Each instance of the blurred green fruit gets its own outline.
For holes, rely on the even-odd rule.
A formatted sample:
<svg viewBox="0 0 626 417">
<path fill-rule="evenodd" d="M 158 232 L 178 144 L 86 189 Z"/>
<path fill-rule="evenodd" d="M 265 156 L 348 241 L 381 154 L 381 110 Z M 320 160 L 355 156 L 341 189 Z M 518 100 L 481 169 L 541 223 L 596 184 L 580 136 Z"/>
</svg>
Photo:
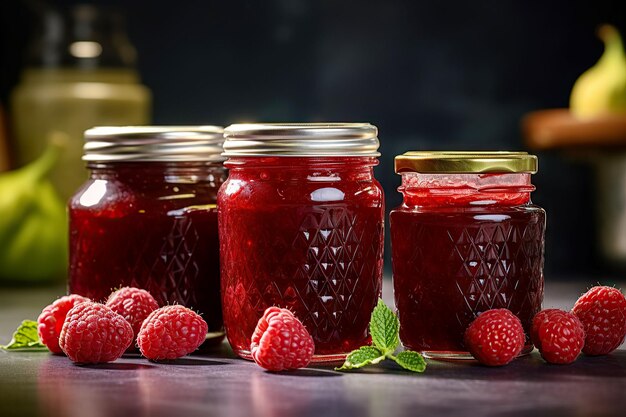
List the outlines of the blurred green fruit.
<svg viewBox="0 0 626 417">
<path fill-rule="evenodd" d="M 617 29 L 609 25 L 604 25 L 598 30 L 598 35 L 605 44 L 605 51 L 597 63 L 578 78 L 572 90 L 570 100 L 570 109 L 574 115 L 583 118 L 593 117 L 618 112 L 626 112 L 626 58 L 621 38 Z"/>
<path fill-rule="evenodd" d="M 64 147 L 65 137 L 61 134 L 53 134 L 45 152 L 35 161 L 19 169 L 0 174 L 0 282 L 23 283 L 39 283 L 58 280 L 65 275 L 67 262 L 67 218 L 65 206 L 47 177 L 50 170 L 55 166 Z"/>
</svg>

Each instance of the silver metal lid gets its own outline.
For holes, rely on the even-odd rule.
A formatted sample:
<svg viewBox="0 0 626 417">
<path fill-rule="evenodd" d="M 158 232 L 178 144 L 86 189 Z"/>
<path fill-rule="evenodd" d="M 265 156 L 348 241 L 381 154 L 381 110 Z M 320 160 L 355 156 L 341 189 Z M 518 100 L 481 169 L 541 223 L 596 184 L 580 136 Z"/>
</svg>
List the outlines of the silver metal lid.
<svg viewBox="0 0 626 417">
<path fill-rule="evenodd" d="M 223 150 L 223 128 L 218 126 L 136 126 L 110 127 L 95 127 L 86 131 L 83 160 L 93 162 L 155 161 L 168 162 L 190 162 L 195 161 L 220 162 L 226 159 L 222 154 Z"/>
<path fill-rule="evenodd" d="M 277 124 L 235 124 L 228 127 L 224 130 L 224 156 L 228 157 L 251 156 L 274 156 L 309 157 L 342 156 L 375 157 L 381 156 L 378 151 L 379 143 L 376 126 L 366 123 L 281 123 Z"/>
</svg>

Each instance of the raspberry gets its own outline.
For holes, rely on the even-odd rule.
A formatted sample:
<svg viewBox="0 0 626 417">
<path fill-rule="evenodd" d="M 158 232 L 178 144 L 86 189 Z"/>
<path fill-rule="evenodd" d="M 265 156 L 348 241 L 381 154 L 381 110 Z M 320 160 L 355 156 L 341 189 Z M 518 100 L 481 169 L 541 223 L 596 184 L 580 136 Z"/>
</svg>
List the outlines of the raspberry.
<svg viewBox="0 0 626 417">
<path fill-rule="evenodd" d="M 490 366 L 499 366 L 507 364 L 519 355 L 524 346 L 525 340 L 524 330 L 519 319 L 510 311 L 506 309 L 493 309 L 482 313 L 470 324 L 465 333 L 464 341 L 466 346 L 470 352 L 480 363 Z"/>
<path fill-rule="evenodd" d="M 205 341 L 208 328 L 207 324 L 200 315 L 189 309 L 180 305 L 171 305 L 154 310 L 144 321 L 137 337 L 137 341 L 141 352 L 145 357 L 151 360 L 172 360 L 186 355 L 194 351 Z"/>
<path fill-rule="evenodd" d="M 115 312 L 121 315 L 130 323 L 136 338 L 143 322 L 151 312 L 159 308 L 158 303 L 148 291 L 142 289 L 131 287 L 123 287 L 110 295 L 105 305 L 110 308 Z"/>
<path fill-rule="evenodd" d="M 251 353 L 254 360 L 259 366 L 271 371 L 278 371 L 306 367 L 311 361 L 315 348 L 313 340 L 306 328 L 289 310 L 276 307 L 270 307 L 265 310 L 263 317 L 259 320 L 251 340 Z"/>
<path fill-rule="evenodd" d="M 542 356 L 547 362 L 557 364 L 568 364 L 574 362 L 579 355 L 584 344 L 585 336 L 583 326 L 579 319 L 572 313 L 556 309 L 544 310 L 537 314 L 533 320 L 532 331 L 531 333 L 533 341 L 540 351 Z"/>
<path fill-rule="evenodd" d="M 541 340 L 538 333 L 540 326 L 544 323 L 548 321 L 550 315 L 555 314 L 558 312 L 563 312 L 562 310 L 554 309 L 544 309 L 535 315 L 533 319 L 531 329 L 530 336 L 531 340 L 535 347 L 539 350 L 541 349 Z"/>
<path fill-rule="evenodd" d="M 572 310 L 582 323 L 586 334 L 583 352 L 588 355 L 605 355 L 619 347 L 626 337 L 626 298 L 617 288 L 602 286 L 597 286 L 592 288 L 578 299 Z"/>
<path fill-rule="evenodd" d="M 96 363 L 109 362 L 118 359 L 131 344 L 133 339 L 133 332 L 129 323 L 121 316 L 102 304 L 91 302 L 83 302 L 72 308 L 68 313 L 62 329 L 59 341 L 60 346 L 65 353 L 73 362 L 82 363 Z"/>
<path fill-rule="evenodd" d="M 79 295 L 71 294 L 58 299 L 43 309 L 37 320 L 38 324 L 38 335 L 43 344 L 45 344 L 52 353 L 62 353 L 62 349 L 59 345 L 59 337 L 68 311 L 78 304 L 86 301 L 90 301 L 89 299 Z"/>
</svg>

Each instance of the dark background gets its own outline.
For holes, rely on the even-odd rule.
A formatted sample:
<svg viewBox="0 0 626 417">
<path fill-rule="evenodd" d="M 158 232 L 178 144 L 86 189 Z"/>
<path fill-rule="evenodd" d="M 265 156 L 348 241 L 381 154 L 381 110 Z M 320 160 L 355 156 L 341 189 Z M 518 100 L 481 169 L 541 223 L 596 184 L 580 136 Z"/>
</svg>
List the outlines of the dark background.
<svg viewBox="0 0 626 417">
<path fill-rule="evenodd" d="M 393 172 L 393 157 L 408 150 L 443 149 L 467 150 L 480 149 L 505 150 L 525 149 L 519 127 L 523 114 L 537 109 L 567 106 L 571 87 L 578 76 L 598 59 L 603 49 L 594 32 L 600 23 L 613 23 L 626 35 L 626 1 L 525 1 L 399 1 L 276 0 L 256 1 L 84 1 L 125 10 L 128 33 L 139 54 L 139 68 L 144 82 L 154 92 L 154 124 L 227 124 L 244 121 L 367 121 L 379 126 L 382 157 L 376 172 L 386 191 L 388 210 L 400 204 L 401 197 L 395 190 L 400 180 Z M 559 152 L 539 153 L 540 171 L 534 178 L 537 189 L 532 198 L 548 212 L 546 274 L 552 277 L 598 274 L 598 280 L 621 274 L 602 262 L 595 245 L 592 168 Z M 4 0 L 1 5 L 0 98 L 5 104 L 11 87 L 17 83 L 26 42 L 35 25 L 30 9 L 36 2 Z M 65 0 L 51 3 L 61 8 L 78 2 Z"/>
</svg>

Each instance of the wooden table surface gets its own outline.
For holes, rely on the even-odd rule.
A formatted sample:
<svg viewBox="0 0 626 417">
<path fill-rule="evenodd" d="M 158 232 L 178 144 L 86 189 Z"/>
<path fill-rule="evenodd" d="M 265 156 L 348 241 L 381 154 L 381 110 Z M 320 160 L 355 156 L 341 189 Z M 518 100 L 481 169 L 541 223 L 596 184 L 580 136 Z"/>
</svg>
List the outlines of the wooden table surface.
<svg viewBox="0 0 626 417">
<path fill-rule="evenodd" d="M 132 416 L 242 416 L 293 417 L 454 415 L 555 416 L 578 415 L 626 416 L 626 351 L 623 346 L 610 356 L 592 358 L 582 356 L 574 365 L 560 366 L 545 364 L 536 352 L 502 368 L 487 368 L 473 362 L 453 363 L 429 361 L 425 374 L 410 374 L 391 364 L 351 373 L 334 372 L 331 367 L 316 366 L 295 372 L 271 374 L 252 363 L 236 358 L 226 343 L 210 354 L 193 355 L 168 364 L 155 364 L 136 356 L 127 356 L 113 363 L 89 366 L 76 366 L 64 357 L 42 352 L 25 353 L 0 351 L 0 416 L 79 416 L 83 417 Z M 37 316 L 41 309 L 61 290 L 0 290 L 0 343 L 6 343 L 20 320 Z M 588 283 L 558 284 L 547 281 L 545 307 L 569 308 Z M 385 281 L 385 297 L 390 305 L 390 283 Z"/>
</svg>

